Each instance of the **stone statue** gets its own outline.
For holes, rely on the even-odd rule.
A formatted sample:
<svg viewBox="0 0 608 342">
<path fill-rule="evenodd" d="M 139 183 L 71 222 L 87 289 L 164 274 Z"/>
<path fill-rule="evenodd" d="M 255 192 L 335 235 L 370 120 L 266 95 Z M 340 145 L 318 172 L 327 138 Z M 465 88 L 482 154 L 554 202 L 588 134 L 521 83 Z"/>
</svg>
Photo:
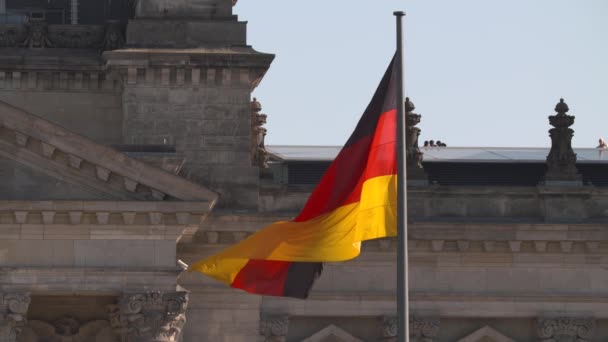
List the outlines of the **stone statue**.
<svg viewBox="0 0 608 342">
<path fill-rule="evenodd" d="M 100 48 L 104 51 L 115 50 L 124 47 L 125 41 L 122 31 L 121 27 L 117 21 L 108 21 L 105 28 L 104 39 Z"/>
<path fill-rule="evenodd" d="M 252 144 L 252 150 L 251 152 L 253 164 L 263 169 L 268 168 L 268 153 L 265 147 L 265 137 L 267 133 L 267 129 L 263 127 L 267 121 L 267 115 L 260 113 L 262 107 L 255 97 L 251 103 L 252 136 L 253 137 Z"/>
<path fill-rule="evenodd" d="M 48 26 L 46 21 L 37 19 L 30 19 L 28 26 L 28 33 L 26 38 L 22 45 L 23 46 L 31 48 L 38 48 L 53 47 L 52 42 L 48 38 Z"/>
<path fill-rule="evenodd" d="M 415 113 L 414 111 L 416 107 L 409 97 L 405 100 L 406 124 L 406 148 L 407 170 L 407 177 L 408 179 L 422 182 L 423 184 L 427 182 L 427 176 L 422 166 L 423 156 L 423 152 L 419 149 L 419 145 L 418 141 L 421 130 L 416 125 L 420 123 L 421 115 Z"/>
</svg>

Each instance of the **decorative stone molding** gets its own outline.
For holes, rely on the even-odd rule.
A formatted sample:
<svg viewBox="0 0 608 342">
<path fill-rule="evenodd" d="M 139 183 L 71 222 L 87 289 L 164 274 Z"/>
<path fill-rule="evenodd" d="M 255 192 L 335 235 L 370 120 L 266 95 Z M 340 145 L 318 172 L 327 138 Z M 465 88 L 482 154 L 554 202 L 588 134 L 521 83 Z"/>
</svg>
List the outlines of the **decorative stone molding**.
<svg viewBox="0 0 608 342">
<path fill-rule="evenodd" d="M 0 71 L 0 88 L 35 90 L 68 90 L 72 92 L 87 92 L 93 90 L 96 92 L 116 92 L 122 89 L 121 83 L 116 81 L 110 72 L 101 72 L 97 70 L 84 71 L 80 70 L 76 71 L 24 70 L 14 70 L 9 71 Z"/>
<path fill-rule="evenodd" d="M 175 226 L 198 226 L 208 211 L 203 208 L 204 202 L 174 202 L 120 201 L 116 202 L 112 201 L 0 201 L 0 215 L 4 214 L 7 219 L 0 223 L 0 226 L 29 225 L 38 225 L 42 223 L 47 226 L 58 225 L 74 225 L 85 224 L 93 226 L 98 225 L 102 226 L 110 224 L 116 225 L 146 225 L 150 223 L 154 225 Z"/>
<path fill-rule="evenodd" d="M 0 47 L 54 48 L 87 49 L 115 50 L 123 47 L 125 42 L 123 23 L 116 21 L 108 21 L 105 26 L 101 25 L 49 25 L 44 19 L 31 19 L 26 25 L 0 24 Z"/>
<path fill-rule="evenodd" d="M 5 342 L 12 342 L 16 341 L 26 323 L 27 312 L 31 301 L 29 293 L 3 293 L 2 297 L 0 329 L 0 341 Z"/>
<path fill-rule="evenodd" d="M 432 342 L 439 332 L 439 326 L 440 322 L 439 319 L 430 318 L 410 317 L 409 326 L 409 335 L 413 342 Z M 383 316 L 381 319 L 382 341 L 389 342 L 393 342 L 397 341 L 398 333 L 398 324 L 397 317 L 393 316 Z"/>
<path fill-rule="evenodd" d="M 120 336 L 124 341 L 143 342 L 151 341 L 166 342 L 177 342 L 180 337 L 182 329 L 186 321 L 186 312 L 188 301 L 188 294 L 185 292 L 173 292 L 169 293 L 157 292 L 149 292 L 144 294 L 125 294 L 119 300 L 118 305 L 109 307 L 110 323 L 117 336 Z"/>
<path fill-rule="evenodd" d="M 593 338 L 595 333 L 595 320 L 591 318 L 580 318 L 558 317 L 556 318 L 541 318 L 537 320 L 537 334 L 541 342 L 588 342 L 594 339 Z"/>
<path fill-rule="evenodd" d="M 80 322 L 76 317 L 70 316 L 64 316 L 51 323 L 38 320 L 30 320 L 22 335 L 21 342 L 39 341 L 58 342 L 70 341 L 71 342 L 108 341 L 115 341 L 116 339 L 108 321 L 106 320 L 96 320 L 84 323 Z"/>
<path fill-rule="evenodd" d="M 122 75 L 123 86 L 130 87 L 143 85 L 147 86 L 151 85 L 165 87 L 171 87 L 175 86 L 188 88 L 211 87 L 221 86 L 240 87 L 249 86 L 255 80 L 251 70 L 237 67 L 235 68 L 216 66 L 212 67 L 203 65 L 193 65 L 165 66 L 161 67 L 153 66 L 142 67 L 139 65 L 132 66 L 130 65 L 126 66 L 122 65 L 114 65 L 112 70 L 118 74 Z M 227 101 L 234 104 L 243 104 L 251 101 L 249 95 L 235 95 L 228 98 Z"/>
<path fill-rule="evenodd" d="M 255 97 L 251 103 L 252 138 L 251 155 L 253 164 L 261 168 L 268 168 L 268 153 L 265 146 L 265 137 L 267 133 L 267 129 L 263 127 L 266 123 L 268 115 L 260 113 L 262 109 L 260 102 Z"/>
<path fill-rule="evenodd" d="M 262 316 L 260 319 L 259 334 L 264 338 L 262 342 L 284 342 L 286 341 L 289 325 L 289 317 L 286 315 L 269 315 L 267 316 Z"/>
<path fill-rule="evenodd" d="M 555 127 L 549 130 L 552 142 L 551 149 L 547 158 L 547 172 L 545 175 L 545 185 L 559 185 L 563 184 L 582 185 L 582 177 L 578 172 L 576 165 L 577 158 L 572 148 L 571 143 L 574 132 L 570 127 L 574 124 L 575 117 L 566 114 L 569 110 L 568 106 L 562 98 L 555 108 L 557 115 L 549 116 L 550 124 Z"/>
</svg>

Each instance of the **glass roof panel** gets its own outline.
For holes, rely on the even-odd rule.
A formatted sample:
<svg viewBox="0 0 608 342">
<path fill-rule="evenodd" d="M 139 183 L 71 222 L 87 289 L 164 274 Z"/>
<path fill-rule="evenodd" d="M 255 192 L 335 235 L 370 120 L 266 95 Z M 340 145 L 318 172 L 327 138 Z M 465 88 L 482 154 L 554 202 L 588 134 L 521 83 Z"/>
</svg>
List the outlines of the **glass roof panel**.
<svg viewBox="0 0 608 342">
<path fill-rule="evenodd" d="M 420 148 L 424 155 L 424 160 L 428 162 L 445 162 L 449 161 L 470 162 L 544 162 L 550 150 L 548 147 L 530 148 L 475 147 L 422 147 Z M 266 147 L 270 153 L 280 159 L 290 161 L 332 161 L 341 149 L 341 146 L 305 146 L 271 145 Z M 579 162 L 586 163 L 608 163 L 608 149 L 586 148 L 575 148 L 574 150 L 577 155 Z"/>
</svg>

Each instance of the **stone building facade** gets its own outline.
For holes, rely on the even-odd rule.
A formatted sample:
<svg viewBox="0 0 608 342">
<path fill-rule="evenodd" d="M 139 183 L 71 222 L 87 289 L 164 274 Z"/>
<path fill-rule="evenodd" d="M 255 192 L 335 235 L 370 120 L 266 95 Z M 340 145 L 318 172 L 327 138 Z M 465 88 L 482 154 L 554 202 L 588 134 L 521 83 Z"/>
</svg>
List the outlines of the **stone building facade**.
<svg viewBox="0 0 608 342">
<path fill-rule="evenodd" d="M 199 0 L 25 1 L 0 0 L 0 269 L 0 341 L 233 341 L 395 341 L 395 242 L 391 239 L 367 242 L 359 259 L 339 264 L 327 264 L 308 300 L 254 296 L 227 288 L 197 273 L 183 272 L 186 265 L 242 239 L 270 222 L 290 218 L 300 210 L 315 182 L 292 182 L 297 173 L 322 169 L 323 160 L 311 160 L 308 166 L 264 144 L 266 114 L 251 95 L 275 56 L 255 51 L 246 41 L 246 25 L 232 13 L 234 0 Z M 563 101 L 550 119 L 552 148 L 534 163 L 469 163 L 459 159 L 433 163 L 432 151 L 418 150 L 416 124 L 420 119 L 408 104 L 408 155 L 410 168 L 409 209 L 411 329 L 412 341 L 522 341 L 608 341 L 608 184 L 601 175 L 608 173 L 604 156 L 585 163 L 572 150 L 570 142 L 574 120 Z"/>
</svg>

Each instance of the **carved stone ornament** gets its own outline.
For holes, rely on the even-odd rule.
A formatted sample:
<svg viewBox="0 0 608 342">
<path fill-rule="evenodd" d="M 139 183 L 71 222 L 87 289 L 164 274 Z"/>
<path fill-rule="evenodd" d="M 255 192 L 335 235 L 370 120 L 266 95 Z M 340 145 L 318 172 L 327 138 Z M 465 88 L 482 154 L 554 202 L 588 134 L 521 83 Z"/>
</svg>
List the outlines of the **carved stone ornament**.
<svg viewBox="0 0 608 342">
<path fill-rule="evenodd" d="M 48 25 L 46 21 L 39 19 L 31 19 L 27 25 L 27 36 L 25 40 L 22 44 L 23 46 L 31 48 L 39 48 L 54 47 L 48 37 Z"/>
<path fill-rule="evenodd" d="M 9 293 L 7 294 L 2 294 L 1 318 L 2 320 L 0 324 L 0 341 L 16 341 L 26 323 L 27 312 L 31 301 L 29 293 Z"/>
<path fill-rule="evenodd" d="M 44 19 L 31 19 L 27 24 L 10 24 L 0 25 L 0 47 L 52 48 L 88 49 L 113 50 L 124 47 L 125 42 L 124 29 L 125 23 L 113 20 L 107 22 L 105 26 L 101 25 L 49 25 Z"/>
<path fill-rule="evenodd" d="M 414 342 L 432 342 L 434 338 L 438 335 L 440 322 L 439 319 L 414 317 L 410 317 L 409 324 L 409 330 L 410 340 Z M 388 341 L 392 342 L 397 341 L 398 333 L 398 321 L 396 316 L 383 316 L 381 319 L 382 341 Z"/>
<path fill-rule="evenodd" d="M 537 320 L 537 332 L 538 336 L 542 342 L 589 342 L 593 339 L 595 331 L 595 320 L 588 318 L 569 318 L 562 317 L 558 318 L 542 318 Z"/>
<path fill-rule="evenodd" d="M 110 323 L 117 336 L 121 337 L 123 341 L 138 342 L 151 341 L 176 342 L 180 339 L 181 332 L 186 321 L 186 312 L 188 300 L 188 294 L 185 292 L 173 292 L 169 293 L 157 292 L 151 292 L 143 294 L 133 294 L 123 295 L 119 300 L 118 305 L 110 306 L 109 311 Z"/>
<path fill-rule="evenodd" d="M 571 146 L 574 130 L 568 128 L 574 124 L 575 117 L 566 114 L 569 110 L 568 105 L 567 105 L 562 98 L 555 108 L 557 115 L 549 116 L 550 124 L 555 127 L 549 130 L 552 142 L 551 149 L 547 158 L 547 172 L 545 176 L 545 181 L 570 182 L 581 182 L 582 178 L 576 167 L 576 162 L 577 158 Z"/>
<path fill-rule="evenodd" d="M 264 342 L 285 342 L 287 337 L 288 330 L 289 324 L 289 317 L 286 315 L 276 315 L 274 316 L 264 316 L 260 318 L 260 323 L 259 332 L 262 337 Z"/>
<path fill-rule="evenodd" d="M 27 34 L 26 28 L 22 25 L 0 25 L 0 47 L 15 47 L 24 41 Z"/>
<path fill-rule="evenodd" d="M 262 107 L 255 97 L 251 103 L 251 106 L 252 138 L 253 136 L 251 151 L 253 164 L 263 169 L 268 168 L 268 153 L 265 147 L 265 137 L 267 133 L 267 128 L 261 127 L 267 123 L 267 115 L 260 113 Z"/>
</svg>

